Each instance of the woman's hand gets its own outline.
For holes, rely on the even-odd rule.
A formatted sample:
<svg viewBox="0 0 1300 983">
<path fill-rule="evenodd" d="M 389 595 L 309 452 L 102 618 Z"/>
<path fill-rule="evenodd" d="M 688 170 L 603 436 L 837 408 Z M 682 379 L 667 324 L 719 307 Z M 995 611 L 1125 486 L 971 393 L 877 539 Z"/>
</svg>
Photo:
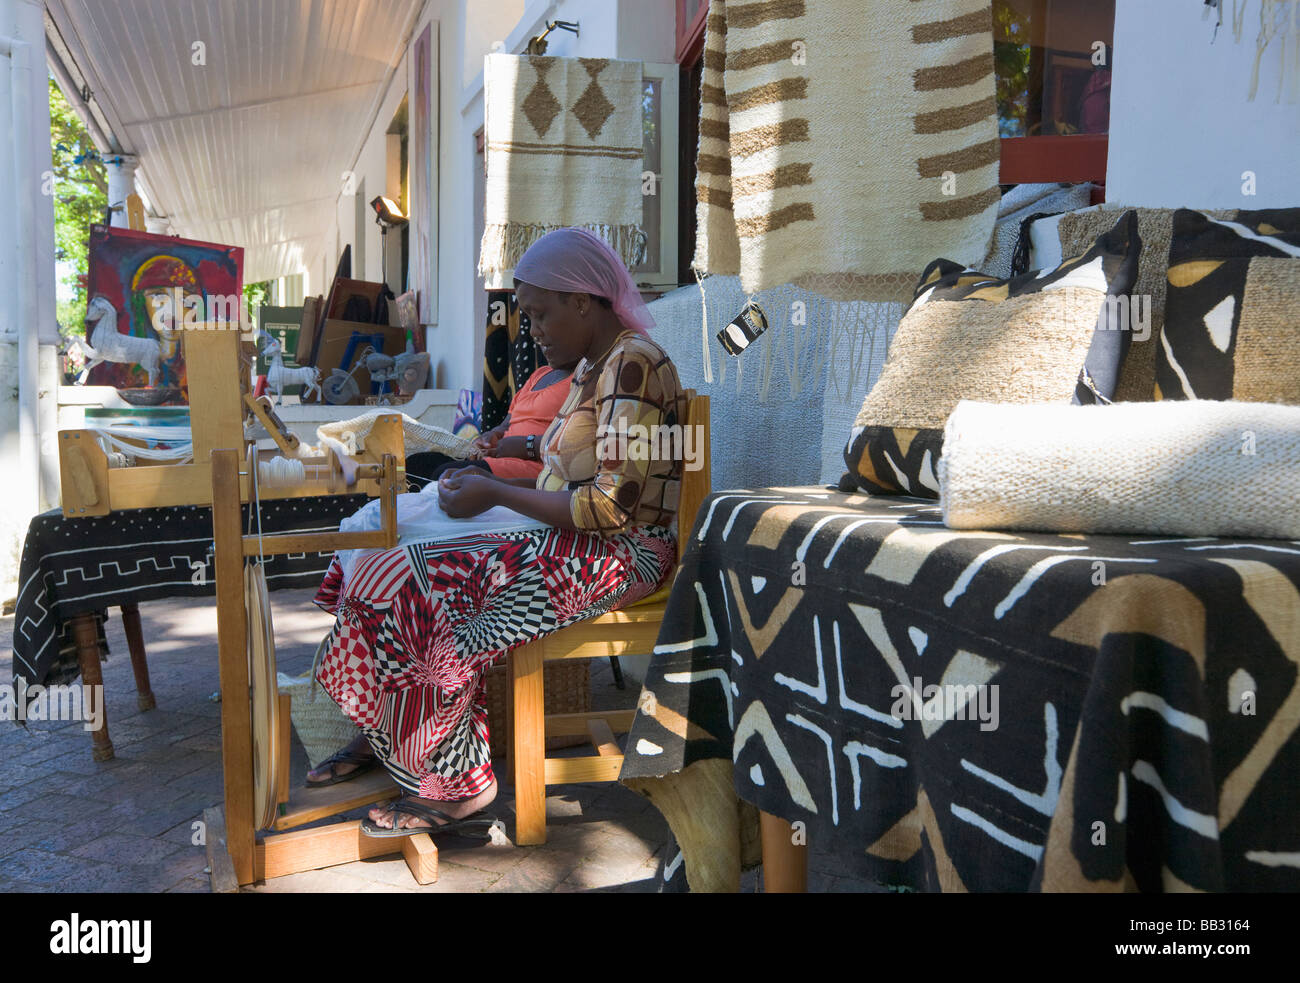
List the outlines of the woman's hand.
<svg viewBox="0 0 1300 983">
<path fill-rule="evenodd" d="M 472 441 L 471 448 L 476 452 L 475 459 L 480 459 L 486 456 L 490 456 L 490 452 L 498 445 L 502 438 L 502 432 L 496 429 L 481 434 Z"/>
<path fill-rule="evenodd" d="M 498 490 L 502 486 L 491 478 L 481 474 L 481 469 L 469 468 L 440 477 L 438 484 L 439 505 L 449 517 L 462 518 L 477 516 L 498 504 Z M 466 471 L 480 472 L 466 475 Z"/>
</svg>

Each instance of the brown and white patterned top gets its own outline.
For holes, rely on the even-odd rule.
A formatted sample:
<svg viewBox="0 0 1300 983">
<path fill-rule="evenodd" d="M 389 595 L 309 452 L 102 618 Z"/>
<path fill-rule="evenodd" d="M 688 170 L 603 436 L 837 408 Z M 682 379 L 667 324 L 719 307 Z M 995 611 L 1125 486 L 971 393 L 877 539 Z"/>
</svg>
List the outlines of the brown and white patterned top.
<svg viewBox="0 0 1300 983">
<path fill-rule="evenodd" d="M 663 439 L 685 423 L 686 401 L 675 366 L 658 344 L 635 332 L 625 331 L 603 357 L 590 364 L 584 359 L 575 370 L 568 395 L 556 419 L 542 439 L 543 468 L 536 485 L 543 490 L 573 489 L 571 513 L 577 529 L 609 536 L 623 532 L 636 523 L 671 528 L 677 513 L 682 465 L 679 443 Z M 671 446 L 677 453 L 665 453 Z"/>
</svg>

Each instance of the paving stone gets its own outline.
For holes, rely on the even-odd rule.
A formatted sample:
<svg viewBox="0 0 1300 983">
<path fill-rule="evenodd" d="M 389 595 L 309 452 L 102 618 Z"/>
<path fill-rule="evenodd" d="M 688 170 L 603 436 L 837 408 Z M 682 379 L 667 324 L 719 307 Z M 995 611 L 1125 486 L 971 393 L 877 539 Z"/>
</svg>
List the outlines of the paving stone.
<svg viewBox="0 0 1300 983">
<path fill-rule="evenodd" d="M 90 841 L 118 829 L 123 825 L 124 819 L 110 810 L 74 819 L 68 816 L 51 817 L 44 822 L 45 835 L 33 845 L 40 849 L 58 853 L 69 853 Z"/>
<path fill-rule="evenodd" d="M 513 866 L 487 890 L 491 893 L 549 893 L 569 876 L 580 861 L 572 855 L 559 850 L 541 851 L 536 848 L 529 848 L 529 854 L 522 862 Z"/>
<path fill-rule="evenodd" d="M 7 857 L 4 864 L 6 876 L 17 880 L 40 884 L 53 884 L 92 866 L 89 862 L 77 858 L 33 848 L 20 851 Z"/>
<path fill-rule="evenodd" d="M 24 819 L 62 820 L 70 816 L 82 817 L 92 813 L 107 810 L 108 804 L 70 794 L 59 792 L 47 792 L 46 794 L 32 799 L 9 811 L 14 815 Z"/>
<path fill-rule="evenodd" d="M 166 889 L 166 893 L 189 893 L 204 894 L 211 893 L 210 878 L 206 875 L 186 878 L 177 884 Z"/>
<path fill-rule="evenodd" d="M 38 820 L 20 821 L 16 823 L 7 823 L 0 817 L 0 858 L 7 855 L 35 844 L 49 835 L 49 827 L 47 823 Z M 4 862 L 0 859 L 0 871 L 4 870 Z"/>
<path fill-rule="evenodd" d="M 309 871 L 287 875 L 241 888 L 242 892 L 257 893 L 313 893 L 336 892 L 349 893 L 363 890 L 368 886 L 368 882 L 344 872 L 344 868 L 352 865 L 344 865 L 319 870 Z"/>
<path fill-rule="evenodd" d="M 146 837 L 123 833 L 107 833 L 69 851 L 73 855 L 120 865 L 145 863 L 157 866 L 180 849 L 177 845 L 155 837 Z"/>
<path fill-rule="evenodd" d="M 54 784 L 46 781 L 37 780 L 20 787 L 7 789 L 0 795 L 0 829 L 7 818 L 4 814 L 47 793 Z"/>
<path fill-rule="evenodd" d="M 82 867 L 57 883 L 56 888 L 59 893 L 160 893 L 168 885 L 160 882 L 156 873 L 147 866 L 123 866 L 97 863 Z"/>
</svg>

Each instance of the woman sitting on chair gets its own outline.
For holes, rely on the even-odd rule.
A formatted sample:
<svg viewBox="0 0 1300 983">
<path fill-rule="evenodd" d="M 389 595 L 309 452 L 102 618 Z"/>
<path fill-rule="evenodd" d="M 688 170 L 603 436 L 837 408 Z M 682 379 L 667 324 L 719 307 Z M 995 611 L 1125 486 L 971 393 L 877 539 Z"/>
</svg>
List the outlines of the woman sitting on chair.
<svg viewBox="0 0 1300 983">
<path fill-rule="evenodd" d="M 389 837 L 435 828 L 481 832 L 486 820 L 475 818 L 497 796 L 488 741 L 485 672 L 514 647 L 647 596 L 667 578 L 677 558 L 673 535 L 682 467 L 681 459 L 656 459 L 649 428 L 684 424 L 685 402 L 675 366 L 646 332 L 654 323 L 621 259 L 602 240 L 582 229 L 560 229 L 543 236 L 523 255 L 515 270 L 517 298 L 550 365 L 576 364 L 564 405 L 536 448 L 543 468 L 536 480 L 498 478 L 472 467 L 441 475 L 436 493 L 447 516 L 468 518 L 500 505 L 540 522 L 537 528 L 380 551 L 359 559 L 341 595 L 339 562 L 333 564 L 315 601 L 338 616 L 316 678 L 361 730 L 361 737 L 308 774 L 311 787 L 346 781 L 381 763 L 408 794 L 394 803 L 371 810 L 363 831 Z"/>
</svg>

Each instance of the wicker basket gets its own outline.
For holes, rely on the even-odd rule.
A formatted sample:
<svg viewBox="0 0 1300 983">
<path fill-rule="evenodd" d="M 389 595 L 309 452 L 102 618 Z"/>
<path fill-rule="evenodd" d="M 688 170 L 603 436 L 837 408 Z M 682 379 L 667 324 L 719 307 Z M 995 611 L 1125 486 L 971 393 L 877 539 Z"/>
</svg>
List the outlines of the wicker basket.
<svg viewBox="0 0 1300 983">
<path fill-rule="evenodd" d="M 349 743 L 359 732 L 357 726 L 343 714 L 333 700 L 318 683 L 314 683 L 309 673 L 299 677 L 290 677 L 283 673 L 278 673 L 278 688 L 280 692 L 291 697 L 291 716 L 293 727 L 303 745 L 312 768 Z M 313 687 L 316 692 L 312 699 Z"/>
<path fill-rule="evenodd" d="M 586 659 L 552 661 L 544 665 L 544 713 L 549 714 L 588 712 L 591 706 L 589 663 Z M 487 671 L 487 701 L 489 720 L 490 747 L 493 757 L 506 753 L 509 708 L 508 703 L 509 684 L 506 663 L 503 663 Z M 547 750 L 586 744 L 587 737 L 579 735 L 547 737 L 546 743 Z"/>
</svg>

